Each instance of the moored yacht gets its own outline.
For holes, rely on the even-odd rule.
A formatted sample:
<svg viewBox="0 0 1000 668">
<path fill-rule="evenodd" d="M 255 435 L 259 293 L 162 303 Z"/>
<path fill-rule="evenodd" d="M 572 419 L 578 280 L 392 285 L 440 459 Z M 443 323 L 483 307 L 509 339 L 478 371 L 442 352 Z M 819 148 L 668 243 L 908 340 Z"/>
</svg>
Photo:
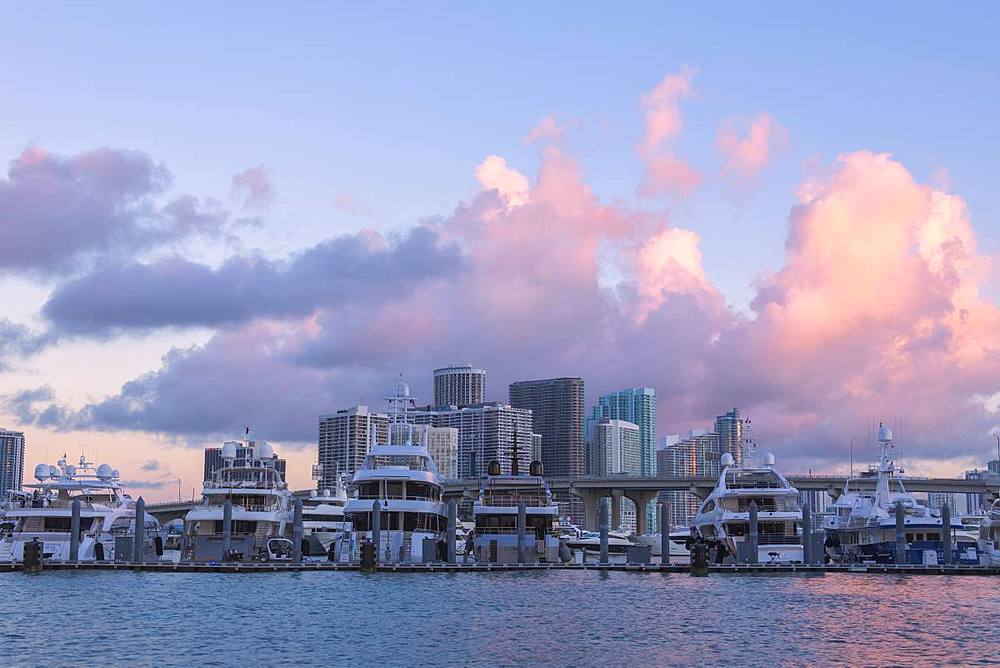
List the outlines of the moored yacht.
<svg viewBox="0 0 1000 668">
<path fill-rule="evenodd" d="M 694 520 L 694 531 L 708 541 L 720 541 L 734 558 L 740 558 L 748 543 L 750 522 L 750 503 L 755 502 L 758 510 L 758 543 L 756 559 L 760 563 L 801 563 L 803 559 L 803 548 L 799 532 L 802 514 L 798 499 L 799 493 L 775 467 L 774 456 L 768 452 L 763 455 L 763 464 L 758 462 L 749 437 L 742 453 L 745 465 L 736 466 L 731 453 L 723 453 L 721 460 L 722 471 L 714 489 L 702 503 Z"/>
<path fill-rule="evenodd" d="M 245 440 L 241 445 L 246 455 L 238 460 L 236 442 L 226 442 L 222 448 L 222 465 L 203 486 L 202 502 L 185 515 L 182 560 L 198 562 L 251 560 L 268 561 L 290 560 L 292 555 L 293 495 L 276 467 L 276 456 L 268 443 Z M 226 500 L 231 503 L 231 531 L 229 553 L 224 555 L 224 517 Z"/>
<path fill-rule="evenodd" d="M 323 555 L 328 554 L 331 546 L 343 538 L 348 537 L 351 530 L 351 523 L 345 518 L 345 508 L 348 498 L 346 486 L 338 476 L 335 489 L 312 490 L 309 497 L 303 500 L 302 512 L 304 535 L 308 545 L 307 556 Z"/>
<path fill-rule="evenodd" d="M 692 540 L 689 527 L 673 527 L 668 536 L 669 557 L 671 564 L 690 564 L 690 545 Z M 651 550 L 650 555 L 657 557 L 662 557 L 662 549 L 661 534 L 645 534 L 633 538 L 637 544 L 649 546 Z"/>
<path fill-rule="evenodd" d="M 1000 499 L 996 499 L 991 505 L 979 527 L 978 547 L 982 564 L 996 567 L 1000 566 Z"/>
<path fill-rule="evenodd" d="M 948 526 L 944 526 L 940 512 L 921 503 L 907 490 L 888 452 L 894 447 L 892 430 L 880 424 L 878 435 L 880 458 L 877 467 L 868 476 L 848 479 L 841 494 L 831 507 L 832 512 L 824 521 L 827 554 L 836 560 L 846 562 L 896 563 L 896 504 L 903 505 L 907 564 L 938 564 L 943 560 L 943 529 L 952 533 L 952 563 L 974 564 L 979 561 L 976 543 L 963 535 L 963 526 L 959 517 L 953 515 Z"/>
<path fill-rule="evenodd" d="M 351 560 L 359 560 L 361 543 L 375 538 L 373 531 L 374 503 L 379 503 L 379 560 L 383 563 L 426 563 L 440 560 L 442 550 L 446 552 L 444 541 L 447 530 L 447 508 L 442 499 L 443 489 L 439 472 L 425 442 L 413 443 L 413 427 L 406 421 L 406 409 L 413 399 L 404 380 L 398 380 L 394 396 L 388 399 L 392 407 L 390 434 L 402 435 L 403 444 L 373 444 L 353 477 L 354 496 L 347 501 L 344 511 L 347 519 L 352 525 L 352 538 L 349 551 Z"/>
<path fill-rule="evenodd" d="M 41 541 L 43 559 L 66 562 L 70 557 L 72 506 L 74 501 L 80 501 L 80 530 L 78 559 L 82 561 L 131 560 L 135 521 L 136 502 L 126 493 L 119 479 L 119 473 L 108 464 L 94 465 L 81 456 L 78 465 L 69 464 L 64 454 L 55 466 L 40 464 L 35 467 L 36 484 L 25 485 L 33 493 L 19 495 L 6 510 L 4 521 L 8 524 L 7 532 L 0 541 L 0 561 L 19 561 L 23 559 L 24 545 L 33 540 Z M 156 552 L 160 527 L 155 518 L 146 513 L 141 533 L 144 547 L 144 559 L 158 560 Z"/>
<path fill-rule="evenodd" d="M 524 558 L 526 562 L 558 563 L 560 542 L 557 534 L 559 526 L 558 506 L 553 500 L 551 490 L 542 476 L 542 464 L 538 461 L 530 462 L 528 474 L 522 474 L 516 431 L 508 474 L 502 474 L 500 462 L 494 460 L 489 463 L 487 476 L 481 479 L 479 494 L 473 506 L 473 515 L 475 528 L 474 549 L 476 560 L 481 563 L 518 563 L 518 521 L 519 507 L 523 502 L 525 509 L 525 533 Z"/>
</svg>

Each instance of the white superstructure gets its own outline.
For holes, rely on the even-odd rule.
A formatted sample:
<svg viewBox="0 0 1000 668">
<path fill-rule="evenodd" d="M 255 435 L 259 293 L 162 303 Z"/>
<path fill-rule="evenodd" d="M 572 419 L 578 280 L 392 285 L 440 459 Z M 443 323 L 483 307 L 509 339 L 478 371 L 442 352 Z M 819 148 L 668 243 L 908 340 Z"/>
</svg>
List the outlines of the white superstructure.
<svg viewBox="0 0 1000 668">
<path fill-rule="evenodd" d="M 701 503 L 693 524 L 696 533 L 709 541 L 718 541 L 723 544 L 730 555 L 739 558 L 742 544 L 747 543 L 749 535 L 751 501 L 756 503 L 758 514 L 757 562 L 762 563 L 801 563 L 803 559 L 803 548 L 799 532 L 802 514 L 798 499 L 799 493 L 775 467 L 773 454 L 764 453 L 762 463 L 758 463 L 748 435 L 740 466 L 736 464 L 732 455 L 727 452 L 722 454 L 721 462 L 722 470 L 716 486 L 708 497 Z"/>
<path fill-rule="evenodd" d="M 304 535 L 309 547 L 306 556 L 314 556 L 328 554 L 331 546 L 343 538 L 348 537 L 351 530 L 351 523 L 345 518 L 345 507 L 348 500 L 347 487 L 339 476 L 333 489 L 312 490 L 308 499 L 303 500 L 302 514 Z"/>
<path fill-rule="evenodd" d="M 410 428 L 407 438 L 400 445 L 372 444 L 360 469 L 355 472 L 353 479 L 354 496 L 345 505 L 345 515 L 352 524 L 352 539 L 349 548 L 350 559 L 359 560 L 361 541 L 373 539 L 373 503 L 379 504 L 379 562 L 384 563 L 424 563 L 438 560 L 447 528 L 447 509 L 442 500 L 443 488 L 437 467 L 425 444 L 412 442 L 412 425 L 407 425 L 406 410 L 413 401 L 406 383 L 401 379 L 396 383 L 395 394 L 388 399 L 392 408 L 390 430 Z"/>
<path fill-rule="evenodd" d="M 24 544 L 36 539 L 43 544 L 42 558 L 56 562 L 70 559 L 72 504 L 74 500 L 80 501 L 80 537 L 78 559 L 84 561 L 124 559 L 131 560 L 131 540 L 135 532 L 135 501 L 125 491 L 119 479 L 119 472 L 106 463 L 96 467 L 82 456 L 76 465 L 68 463 L 65 454 L 55 465 L 37 464 L 34 473 L 37 483 L 25 485 L 33 493 L 19 495 L 6 510 L 4 520 L 10 532 L 0 540 L 0 561 L 23 560 Z M 156 561 L 155 546 L 160 527 L 156 519 L 146 513 L 143 524 L 144 557 Z M 117 549 L 125 550 L 127 554 L 116 554 Z"/>
<path fill-rule="evenodd" d="M 826 550 L 832 558 L 841 561 L 872 561 L 880 563 L 896 563 L 896 508 L 899 503 L 903 505 L 907 563 L 940 563 L 943 558 L 943 521 L 939 510 L 924 505 L 905 489 L 904 482 L 888 453 L 894 447 L 892 430 L 880 424 L 878 435 L 880 450 L 879 462 L 866 476 L 848 479 L 841 494 L 829 509 L 830 513 L 824 518 L 823 527 L 827 535 Z M 956 512 L 947 528 L 952 534 L 953 561 L 957 563 L 978 563 L 975 542 L 962 538 L 962 523 Z M 871 485 L 873 475 L 875 479 L 873 489 Z"/>
<path fill-rule="evenodd" d="M 202 504 L 189 511 L 185 517 L 182 560 L 199 562 L 245 560 L 289 560 L 292 552 L 293 495 L 275 467 L 275 456 L 272 448 L 267 442 L 255 442 L 251 447 L 248 439 L 245 446 L 253 452 L 243 461 L 236 461 L 236 447 L 231 441 L 222 447 L 223 466 L 214 472 L 212 480 L 204 481 Z M 231 525 L 230 554 L 224 554 L 224 512 L 227 499 L 231 504 Z"/>
</svg>

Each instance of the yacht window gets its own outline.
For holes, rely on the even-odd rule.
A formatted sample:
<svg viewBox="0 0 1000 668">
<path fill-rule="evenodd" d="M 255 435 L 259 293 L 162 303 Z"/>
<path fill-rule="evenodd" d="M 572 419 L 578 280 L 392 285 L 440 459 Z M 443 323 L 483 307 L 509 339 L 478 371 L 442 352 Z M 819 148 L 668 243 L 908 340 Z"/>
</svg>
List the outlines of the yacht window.
<svg viewBox="0 0 1000 668">
<path fill-rule="evenodd" d="M 71 517 L 46 517 L 44 520 L 44 531 L 51 532 L 66 532 L 70 531 L 71 525 Z"/>
</svg>

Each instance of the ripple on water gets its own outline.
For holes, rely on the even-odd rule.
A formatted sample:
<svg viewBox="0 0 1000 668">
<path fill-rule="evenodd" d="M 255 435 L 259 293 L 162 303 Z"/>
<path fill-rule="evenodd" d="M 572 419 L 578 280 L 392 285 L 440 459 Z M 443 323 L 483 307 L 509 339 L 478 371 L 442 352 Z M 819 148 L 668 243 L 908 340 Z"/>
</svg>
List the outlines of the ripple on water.
<svg viewBox="0 0 1000 668">
<path fill-rule="evenodd" d="M 995 580 L 976 577 L 885 576 L 840 574 L 789 576 L 710 576 L 580 572 L 414 574 L 304 573 L 244 574 L 191 574 L 70 572 L 58 571 L 29 577 L 17 574 L 0 575 L 0 648 L 6 665 L 325 665 L 571 665 L 582 666 L 727 664 L 746 665 L 993 663 L 1000 660 L 994 633 L 1000 626 L 1000 591 Z"/>
</svg>

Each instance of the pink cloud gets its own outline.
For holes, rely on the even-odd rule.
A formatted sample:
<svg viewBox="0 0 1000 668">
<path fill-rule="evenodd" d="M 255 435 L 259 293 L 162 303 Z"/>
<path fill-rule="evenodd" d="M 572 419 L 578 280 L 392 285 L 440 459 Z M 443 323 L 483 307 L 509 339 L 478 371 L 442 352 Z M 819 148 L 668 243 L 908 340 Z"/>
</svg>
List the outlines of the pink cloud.
<svg viewBox="0 0 1000 668">
<path fill-rule="evenodd" d="M 273 196 L 273 187 L 268 173 L 262 164 L 247 169 L 233 176 L 231 186 L 234 193 L 243 199 L 243 207 L 261 207 L 269 204 Z"/>
<path fill-rule="evenodd" d="M 674 154 L 671 144 L 680 134 L 683 128 L 683 121 L 680 110 L 680 103 L 693 95 L 692 81 L 695 71 L 686 65 L 679 73 L 667 75 L 656 87 L 641 96 L 641 107 L 644 114 L 645 130 L 636 151 L 646 167 L 646 176 L 638 191 L 642 196 L 651 197 L 670 194 L 686 198 L 696 189 L 702 179 L 696 170 Z"/>
<path fill-rule="evenodd" d="M 478 181 L 484 190 L 495 190 L 508 202 L 513 206 L 521 205 L 527 200 L 529 186 L 527 178 L 515 169 L 510 168 L 504 158 L 495 155 L 491 155 L 486 158 L 476 167 L 475 174 Z"/>
<path fill-rule="evenodd" d="M 539 123 L 523 140 L 525 144 L 531 144 L 542 141 L 553 142 L 560 142 L 565 136 L 565 128 L 560 125 L 554 116 L 549 115 L 543 118 Z"/>
<path fill-rule="evenodd" d="M 764 170 L 775 156 L 786 148 L 788 143 L 788 132 L 768 114 L 760 113 L 742 127 L 737 119 L 727 119 L 719 129 L 716 139 L 716 148 L 724 158 L 723 174 L 745 183 L 751 180 Z"/>
</svg>

